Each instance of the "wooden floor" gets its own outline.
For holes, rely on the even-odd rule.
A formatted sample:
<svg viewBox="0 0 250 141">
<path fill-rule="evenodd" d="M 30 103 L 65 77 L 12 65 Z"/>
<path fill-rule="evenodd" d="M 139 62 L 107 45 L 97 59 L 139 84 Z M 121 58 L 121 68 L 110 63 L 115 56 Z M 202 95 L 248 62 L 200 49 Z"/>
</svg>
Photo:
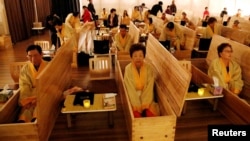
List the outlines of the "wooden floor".
<svg viewBox="0 0 250 141">
<path fill-rule="evenodd" d="M 126 128 L 125 120 L 123 114 L 122 105 L 119 94 L 117 97 L 117 110 L 114 114 L 114 128 L 109 128 L 107 121 L 107 113 L 97 113 L 77 114 L 72 116 L 73 120 L 72 121 L 72 128 L 67 128 L 66 119 L 66 115 L 61 114 L 59 115 L 53 130 L 50 137 L 49 141 L 84 141 L 82 140 L 91 141 L 129 141 L 128 136 Z M 179 117 L 178 116 L 176 130 L 175 141 L 207 141 L 207 126 L 211 124 L 229 124 L 230 122 L 222 115 L 216 111 L 212 111 L 212 106 L 206 101 L 203 100 L 190 102 L 189 101 L 187 109 L 186 114 Z M 11 48 L 0 50 L 0 89 L 6 84 L 14 84 L 9 73 L 9 63 L 15 61 L 23 61 L 27 60 L 25 50 L 28 45 L 33 43 L 35 39 L 36 40 L 49 40 L 49 35 L 47 31 L 45 34 L 33 37 L 29 39 L 16 44 Z M 96 91 L 110 90 L 115 91 L 116 87 L 114 80 L 107 84 L 108 83 L 97 82 L 93 83 L 88 81 L 89 75 L 88 70 L 88 66 L 84 67 L 81 67 L 77 69 L 73 69 L 72 78 L 72 86 L 77 86 L 90 89 L 94 89 Z M 156 139 L 152 139 L 152 141 L 159 141 Z"/>
</svg>

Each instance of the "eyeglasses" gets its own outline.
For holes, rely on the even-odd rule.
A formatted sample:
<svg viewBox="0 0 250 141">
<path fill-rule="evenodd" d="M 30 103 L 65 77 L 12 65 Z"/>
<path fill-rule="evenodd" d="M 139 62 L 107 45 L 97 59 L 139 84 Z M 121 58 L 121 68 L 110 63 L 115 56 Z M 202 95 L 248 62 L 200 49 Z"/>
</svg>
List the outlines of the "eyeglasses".
<svg viewBox="0 0 250 141">
<path fill-rule="evenodd" d="M 233 51 L 231 50 L 223 50 L 223 52 L 229 53 L 233 53 Z"/>
<path fill-rule="evenodd" d="M 27 58 L 30 58 L 28 59 L 32 58 L 36 58 L 40 56 L 39 54 L 35 54 L 33 55 L 27 55 Z"/>
</svg>

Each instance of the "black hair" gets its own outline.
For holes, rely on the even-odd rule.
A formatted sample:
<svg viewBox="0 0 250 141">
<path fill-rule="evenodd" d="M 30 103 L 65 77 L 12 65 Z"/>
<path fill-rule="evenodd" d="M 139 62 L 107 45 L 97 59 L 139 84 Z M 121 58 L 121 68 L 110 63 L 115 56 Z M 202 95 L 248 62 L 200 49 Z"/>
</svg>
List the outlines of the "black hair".
<svg viewBox="0 0 250 141">
<path fill-rule="evenodd" d="M 163 5 L 163 2 L 161 1 L 158 2 L 159 5 Z"/>
<path fill-rule="evenodd" d="M 37 45 L 29 45 L 26 50 L 26 54 L 27 53 L 32 50 L 36 50 L 40 53 L 38 54 L 42 54 L 42 50 L 41 46 Z"/>
<path fill-rule="evenodd" d="M 76 17 L 79 15 L 79 12 L 75 11 L 77 12 L 73 12 L 73 16 Z"/>
<path fill-rule="evenodd" d="M 113 7 L 110 11 L 110 13 L 112 13 L 116 11 L 115 7 L 114 9 Z"/>
<path fill-rule="evenodd" d="M 54 24 L 55 25 L 62 26 L 63 23 L 62 20 L 56 20 Z"/>
<path fill-rule="evenodd" d="M 143 53 L 144 57 L 146 56 L 146 47 L 140 43 L 135 43 L 137 44 L 132 44 L 130 50 L 129 51 L 131 59 L 133 54 L 135 51 L 140 51 L 140 49 Z"/>
<path fill-rule="evenodd" d="M 173 22 L 169 22 L 166 26 L 166 28 L 170 29 L 170 30 L 174 29 L 174 23 Z"/>
<path fill-rule="evenodd" d="M 124 24 L 120 24 L 119 28 L 127 29 L 127 26 Z"/>
<path fill-rule="evenodd" d="M 154 23 L 153 22 L 153 20 L 150 16 L 148 19 L 150 24 Z"/>
<path fill-rule="evenodd" d="M 226 47 L 230 47 L 232 50 L 232 48 L 231 44 L 227 43 L 222 43 L 217 47 L 217 51 L 219 58 L 220 56 L 221 58 L 220 53 L 224 52 L 223 51 Z"/>
<path fill-rule="evenodd" d="M 217 20 L 215 17 L 210 17 L 207 22 L 207 24 L 210 24 L 218 21 Z"/>
</svg>

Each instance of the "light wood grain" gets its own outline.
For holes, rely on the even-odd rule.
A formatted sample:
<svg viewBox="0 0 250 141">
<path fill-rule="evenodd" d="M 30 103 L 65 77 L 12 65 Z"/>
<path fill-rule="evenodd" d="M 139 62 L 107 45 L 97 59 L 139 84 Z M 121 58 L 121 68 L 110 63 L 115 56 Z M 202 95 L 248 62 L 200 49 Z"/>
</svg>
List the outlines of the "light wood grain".
<svg viewBox="0 0 250 141">
<path fill-rule="evenodd" d="M 140 32 L 140 31 L 132 21 L 130 21 L 129 29 L 128 33 L 131 37 L 132 40 L 132 44 L 137 43 L 139 42 Z"/>
<path fill-rule="evenodd" d="M 53 128 L 58 115 L 61 109 L 61 104 L 63 91 L 69 87 L 71 83 L 71 65 L 72 61 L 73 49 L 75 42 L 75 38 L 72 38 L 67 42 L 58 50 L 56 55 L 44 70 L 36 79 L 37 89 L 36 88 L 38 102 L 37 103 L 37 113 L 38 113 L 37 117 L 39 137 L 40 141 L 45 141 L 49 139 L 49 136 Z M 53 72 L 53 78 L 52 76 L 51 72 L 52 74 Z"/>
<path fill-rule="evenodd" d="M 4 103 L 0 103 L 0 124 L 9 123 L 10 123 L 16 119 L 16 115 L 17 115 L 19 111 L 18 102 L 20 91 L 20 89 L 13 91 L 13 95 Z M 1 132 L 1 127 L 0 130 Z"/>
<path fill-rule="evenodd" d="M 157 74 L 156 82 L 157 88 L 158 86 L 157 91 L 161 91 L 163 93 L 167 93 L 167 96 L 161 97 L 159 98 L 162 99 L 166 99 L 170 104 L 173 110 L 177 116 L 180 116 L 183 107 L 184 99 L 187 93 L 187 91 L 191 78 L 191 73 L 186 71 L 179 63 L 178 60 L 163 47 L 160 44 L 153 36 L 149 35 L 148 41 L 147 44 L 147 49 L 148 55 L 147 53 L 146 59 L 155 69 L 156 74 Z M 181 76 L 179 75 L 182 74 Z"/>
</svg>

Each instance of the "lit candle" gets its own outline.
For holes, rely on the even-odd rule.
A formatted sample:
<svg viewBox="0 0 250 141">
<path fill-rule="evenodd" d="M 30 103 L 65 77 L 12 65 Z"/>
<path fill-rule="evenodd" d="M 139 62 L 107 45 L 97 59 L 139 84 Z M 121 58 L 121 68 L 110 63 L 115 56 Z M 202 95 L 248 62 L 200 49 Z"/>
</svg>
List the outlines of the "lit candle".
<svg viewBox="0 0 250 141">
<path fill-rule="evenodd" d="M 198 95 L 201 96 L 204 94 L 204 90 L 206 89 L 202 88 L 199 88 L 198 91 Z"/>
<path fill-rule="evenodd" d="M 90 106 L 90 100 L 89 99 L 85 99 L 84 101 L 83 99 L 83 104 L 85 108 L 89 108 Z"/>
</svg>

